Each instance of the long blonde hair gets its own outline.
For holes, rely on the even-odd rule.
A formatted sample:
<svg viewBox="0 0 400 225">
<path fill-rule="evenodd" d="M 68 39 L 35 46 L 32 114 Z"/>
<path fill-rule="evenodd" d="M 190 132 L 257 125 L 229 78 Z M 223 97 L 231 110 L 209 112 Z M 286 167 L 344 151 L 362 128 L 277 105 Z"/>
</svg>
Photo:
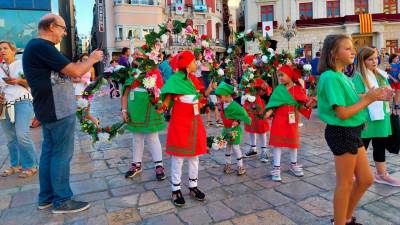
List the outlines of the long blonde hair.
<svg viewBox="0 0 400 225">
<path fill-rule="evenodd" d="M 356 72 L 360 73 L 363 82 L 365 86 L 369 89 L 371 89 L 371 85 L 368 79 L 367 74 L 367 70 L 368 70 L 365 64 L 365 60 L 377 53 L 376 53 L 375 49 L 368 47 L 361 47 L 357 55 L 357 59 Z M 384 79 L 381 74 L 377 71 L 372 71 L 376 78 L 380 86 L 385 85 Z"/>
</svg>

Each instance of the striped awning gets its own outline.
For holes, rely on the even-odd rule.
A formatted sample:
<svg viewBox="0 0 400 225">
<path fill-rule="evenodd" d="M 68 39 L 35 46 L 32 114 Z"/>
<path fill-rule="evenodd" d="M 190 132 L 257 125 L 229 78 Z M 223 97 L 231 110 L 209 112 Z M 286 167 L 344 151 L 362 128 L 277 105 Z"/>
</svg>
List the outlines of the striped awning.
<svg viewBox="0 0 400 225">
<path fill-rule="evenodd" d="M 359 16 L 360 30 L 360 34 L 371 33 L 372 33 L 372 14 L 360 14 Z"/>
</svg>

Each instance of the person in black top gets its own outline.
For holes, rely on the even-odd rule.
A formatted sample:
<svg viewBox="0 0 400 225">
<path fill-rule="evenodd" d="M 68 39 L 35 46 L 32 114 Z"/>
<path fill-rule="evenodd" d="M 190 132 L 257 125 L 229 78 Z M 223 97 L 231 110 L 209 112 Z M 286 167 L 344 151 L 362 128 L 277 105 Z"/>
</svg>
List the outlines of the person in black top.
<svg viewBox="0 0 400 225">
<path fill-rule="evenodd" d="M 76 63 L 72 63 L 56 49 L 55 45 L 61 42 L 62 38 L 66 35 L 66 27 L 65 22 L 62 17 L 52 14 L 47 14 L 40 21 L 38 25 L 38 37 L 31 40 L 26 46 L 23 57 L 23 66 L 24 74 L 32 91 L 33 99 L 33 104 L 36 117 L 42 124 L 43 140 L 39 168 L 39 173 L 40 189 L 38 201 L 38 208 L 43 209 L 53 207 L 52 213 L 69 213 L 83 211 L 90 207 L 89 203 L 70 200 L 73 195 L 69 182 L 70 172 L 70 162 L 72 158 L 74 150 L 74 140 L 76 103 L 75 102 L 74 90 L 71 79 L 79 77 L 88 72 L 93 65 L 103 59 L 103 51 L 97 50 L 92 52 L 87 61 Z"/>
</svg>

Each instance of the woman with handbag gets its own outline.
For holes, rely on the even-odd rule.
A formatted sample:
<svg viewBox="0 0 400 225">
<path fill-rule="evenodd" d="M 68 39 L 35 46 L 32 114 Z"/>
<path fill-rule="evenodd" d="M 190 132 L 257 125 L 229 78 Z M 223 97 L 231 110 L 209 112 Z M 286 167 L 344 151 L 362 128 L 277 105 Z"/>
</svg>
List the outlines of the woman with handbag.
<svg viewBox="0 0 400 225">
<path fill-rule="evenodd" d="M 373 157 L 376 167 L 375 182 L 393 186 L 400 187 L 400 180 L 390 176 L 386 170 L 385 153 L 386 152 L 385 143 L 388 136 L 392 134 L 390 119 L 390 107 L 388 101 L 376 101 L 368 106 L 367 110 L 368 114 L 368 118 L 366 126 L 362 133 L 362 138 L 366 149 L 368 149 L 369 144 L 372 140 L 373 152 Z M 383 71 L 378 68 L 378 56 L 376 50 L 368 47 L 364 47 L 359 50 L 357 61 L 360 62 L 357 64 L 355 76 L 353 80 L 357 91 L 360 94 L 364 94 L 370 89 L 375 88 L 388 87 L 388 94 L 392 94 L 393 92 L 390 88 L 388 80 L 388 75 Z"/>
<path fill-rule="evenodd" d="M 37 173 L 38 169 L 37 156 L 30 132 L 29 127 L 33 113 L 32 98 L 28 84 L 23 75 L 22 61 L 15 58 L 17 50 L 13 43 L 6 41 L 0 41 L 0 54 L 4 60 L 0 65 L 0 86 L 4 95 L 3 112 L 0 118 L 0 125 L 2 128 L 7 140 L 10 157 L 10 168 L 3 171 L 0 175 L 4 177 L 19 173 L 18 177 L 23 178 L 29 177 Z"/>
</svg>

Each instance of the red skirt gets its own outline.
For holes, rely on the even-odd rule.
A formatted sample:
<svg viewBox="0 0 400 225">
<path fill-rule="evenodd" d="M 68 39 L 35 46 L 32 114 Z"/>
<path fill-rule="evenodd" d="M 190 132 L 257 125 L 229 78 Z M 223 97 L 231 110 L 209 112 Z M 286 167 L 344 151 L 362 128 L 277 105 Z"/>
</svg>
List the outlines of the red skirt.
<svg viewBox="0 0 400 225">
<path fill-rule="evenodd" d="M 295 112 L 295 106 L 290 106 L 286 105 L 277 108 L 274 113 L 275 114 L 273 118 L 271 127 L 269 145 L 276 147 L 298 148 L 300 147 L 300 143 L 298 127 L 298 121 L 299 117 L 296 112 L 296 122 L 292 124 L 289 123 L 289 113 Z"/>
<path fill-rule="evenodd" d="M 251 110 L 249 110 L 249 106 L 250 108 L 252 104 L 256 104 L 255 103 L 251 103 L 245 100 L 244 107 L 246 110 L 251 119 L 251 123 L 250 125 L 246 124 L 244 125 L 245 129 L 246 132 L 250 133 L 254 133 L 261 134 L 266 133 L 270 129 L 268 121 L 262 118 L 260 118 L 260 116 L 251 112 Z M 262 109 L 262 110 L 266 107 L 263 105 L 261 105 Z"/>
<path fill-rule="evenodd" d="M 166 153 L 171 155 L 178 156 L 195 156 L 207 153 L 207 144 L 206 131 L 202 121 L 200 113 L 194 116 L 194 109 L 193 104 L 189 104 L 178 101 L 175 101 L 172 109 L 170 122 L 168 129 L 166 145 Z"/>
</svg>

